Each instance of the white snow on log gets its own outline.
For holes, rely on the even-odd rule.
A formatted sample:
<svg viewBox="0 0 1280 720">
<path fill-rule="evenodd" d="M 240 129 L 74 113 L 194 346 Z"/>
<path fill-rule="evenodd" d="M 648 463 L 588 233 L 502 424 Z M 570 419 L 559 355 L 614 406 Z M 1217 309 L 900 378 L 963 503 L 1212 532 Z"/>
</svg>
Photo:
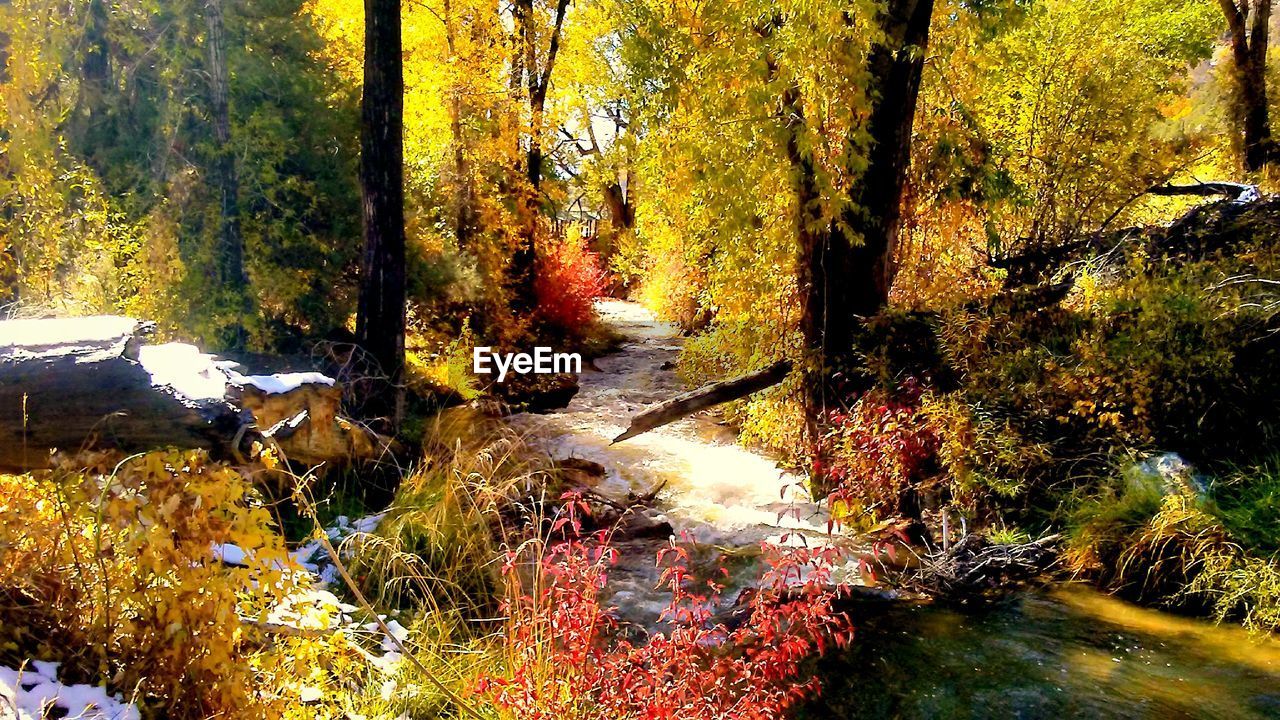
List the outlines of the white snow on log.
<svg viewBox="0 0 1280 720">
<path fill-rule="evenodd" d="M 335 385 L 335 380 L 321 373 L 315 372 L 287 373 L 268 375 L 245 376 L 233 372 L 228 373 L 232 383 L 242 386 L 253 386 L 267 394 L 280 394 L 287 393 L 309 384 L 331 386 Z"/>
<path fill-rule="evenodd" d="M 1223 185 L 1231 188 L 1237 190 L 1237 194 L 1232 202 L 1239 204 L 1244 204 L 1258 201 L 1262 198 L 1259 186 L 1240 183 L 1222 183 Z"/>
<path fill-rule="evenodd" d="M 268 375 L 243 375 L 233 369 L 237 363 L 216 358 L 193 345 L 182 343 L 168 343 L 163 345 L 143 346 L 139 352 L 139 360 L 150 374 L 154 385 L 172 387 L 176 392 L 191 400 L 224 399 L 229 384 L 243 387 L 252 386 L 267 394 L 283 394 L 309 384 L 334 386 L 335 380 L 319 372 L 287 373 Z"/>
<path fill-rule="evenodd" d="M 141 715 L 135 706 L 125 702 L 117 695 L 108 694 L 104 688 L 85 684 L 65 685 L 57 680 L 57 663 L 33 661 L 18 670 L 0 666 L 0 717 L 15 717 L 19 720 L 40 720 L 44 718 L 62 716 L 87 720 L 139 720 Z"/>
<path fill-rule="evenodd" d="M 0 354 L 13 354 L 17 352 L 31 357 L 53 352 L 63 354 L 80 350 L 101 350 L 124 342 L 133 337 L 140 324 L 136 319 L 117 316 L 93 316 L 89 317 L 8 320 L 0 322 Z"/>
<path fill-rule="evenodd" d="M 178 393 L 190 400 L 223 399 L 226 393 L 229 368 L 236 364 L 219 360 L 213 355 L 201 352 L 196 346 L 183 343 L 167 343 L 167 344 L 143 346 L 139 350 L 139 361 L 151 376 L 154 386 L 170 386 Z"/>
</svg>

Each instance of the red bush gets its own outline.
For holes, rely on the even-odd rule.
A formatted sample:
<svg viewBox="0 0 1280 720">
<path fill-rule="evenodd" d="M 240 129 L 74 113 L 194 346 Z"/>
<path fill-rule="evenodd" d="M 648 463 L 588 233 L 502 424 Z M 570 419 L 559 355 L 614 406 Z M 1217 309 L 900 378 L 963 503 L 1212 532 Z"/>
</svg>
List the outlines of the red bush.
<svg viewBox="0 0 1280 720">
<path fill-rule="evenodd" d="M 923 388 L 915 380 L 907 380 L 893 393 L 878 389 L 863 394 L 847 412 L 839 411 L 829 413 L 826 419 L 827 429 L 814 453 L 813 474 L 823 479 L 832 488 L 831 501 L 849 500 L 864 504 L 875 503 L 889 512 L 896 510 L 903 495 L 936 457 L 940 442 L 936 429 L 919 410 Z"/>
<path fill-rule="evenodd" d="M 535 593 L 521 594 L 509 603 L 508 649 L 510 666 L 508 676 L 482 678 L 478 690 L 522 720 L 602 719 L 750 720 L 781 717 L 786 709 L 817 690 L 817 679 L 800 677 L 802 661 L 852 637 L 847 619 L 832 609 L 833 594 L 828 589 L 833 550 L 769 551 L 770 567 L 759 591 L 749 600 L 750 619 L 736 630 L 711 622 L 711 608 L 721 589 L 714 581 L 699 589 L 689 576 L 686 550 L 673 543 L 658 553 L 657 561 L 672 599 L 662 617 L 671 628 L 639 645 L 615 638 L 613 617 L 601 606 L 599 595 L 615 555 L 603 533 L 586 540 L 568 540 L 553 547 L 540 564 L 541 580 Z M 516 555 L 511 555 L 506 570 L 510 579 L 517 574 Z M 560 523 L 578 526 L 570 517 Z"/>
<path fill-rule="evenodd" d="M 589 249 L 585 241 L 572 232 L 561 241 L 557 241 L 541 253 L 534 285 L 538 314 L 545 322 L 560 329 L 574 331 L 591 322 L 594 312 L 593 301 L 603 295 L 608 284 L 608 276 L 597 253 Z"/>
</svg>

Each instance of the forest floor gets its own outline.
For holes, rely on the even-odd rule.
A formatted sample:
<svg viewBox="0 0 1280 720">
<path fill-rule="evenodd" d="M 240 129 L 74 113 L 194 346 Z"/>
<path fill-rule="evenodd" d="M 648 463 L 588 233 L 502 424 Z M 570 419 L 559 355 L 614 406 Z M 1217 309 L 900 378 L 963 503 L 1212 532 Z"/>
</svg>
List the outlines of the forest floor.
<svg viewBox="0 0 1280 720">
<path fill-rule="evenodd" d="M 758 569 L 755 559 L 762 541 L 778 543 L 828 542 L 826 509 L 810 499 L 801 477 L 780 467 L 776 459 L 737 443 L 736 432 L 709 410 L 615 445 L 610 443 L 646 405 L 673 397 L 685 389 L 673 367 L 684 340 L 674 325 L 656 320 L 648 310 L 632 302 L 609 300 L 597 303 L 601 320 L 624 339 L 617 352 L 596 359 L 580 376 L 580 390 L 567 407 L 550 413 L 513 415 L 511 423 L 530 434 L 533 445 L 557 460 L 576 457 L 603 465 L 606 475 L 590 490 L 622 503 L 660 488 L 649 515 L 669 522 L 677 539 L 694 542 L 700 560 L 709 566 L 720 565 L 731 571 L 730 587 L 748 582 Z M 653 553 L 667 538 L 623 539 L 616 543 L 621 556 L 610 578 L 611 602 L 625 620 L 649 627 L 671 596 L 656 587 Z M 726 591 L 722 602 L 732 604 L 737 593 Z"/>
</svg>

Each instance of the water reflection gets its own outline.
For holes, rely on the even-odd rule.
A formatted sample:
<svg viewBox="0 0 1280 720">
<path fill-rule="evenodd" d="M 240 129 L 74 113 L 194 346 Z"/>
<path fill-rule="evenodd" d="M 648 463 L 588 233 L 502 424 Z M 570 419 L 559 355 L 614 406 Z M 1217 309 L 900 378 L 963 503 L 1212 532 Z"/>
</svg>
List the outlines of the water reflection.
<svg viewBox="0 0 1280 720">
<path fill-rule="evenodd" d="M 1253 637 L 1236 626 L 1221 626 L 1137 607 L 1086 588 L 1075 587 L 1025 596 L 993 609 L 965 611 L 935 607 L 886 606 L 861 608 L 855 646 L 842 656 L 820 662 L 825 691 L 800 717 L 814 718 L 1280 718 L 1280 641 Z"/>
</svg>

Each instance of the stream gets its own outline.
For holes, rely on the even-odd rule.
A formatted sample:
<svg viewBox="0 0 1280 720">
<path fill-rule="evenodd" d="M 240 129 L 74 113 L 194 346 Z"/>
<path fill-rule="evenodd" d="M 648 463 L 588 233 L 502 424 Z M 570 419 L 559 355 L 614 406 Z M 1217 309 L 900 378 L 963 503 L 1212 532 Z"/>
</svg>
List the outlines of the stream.
<svg viewBox="0 0 1280 720">
<path fill-rule="evenodd" d="M 903 603 L 867 603 L 860 608 L 853 647 L 815 663 L 825 690 L 799 713 L 803 718 L 1280 718 L 1280 640 L 1253 637 L 1242 629 L 1138 607 L 1082 586 L 1031 592 L 991 607 L 965 610 Z M 659 488 L 657 507 L 679 536 L 696 543 L 707 563 L 728 562 L 732 582 L 721 603 L 728 604 L 757 571 L 754 551 L 763 540 L 826 543 L 826 510 L 806 496 L 799 477 L 783 470 L 769 457 L 735 443 L 735 433 L 706 414 L 695 415 L 616 445 L 609 444 L 644 407 L 685 390 L 672 369 L 683 340 L 674 326 L 657 321 L 639 304 L 605 300 L 598 305 L 600 316 L 626 339 L 616 353 L 597 359 L 580 377 L 580 391 L 566 408 L 549 413 L 516 415 L 511 421 L 553 458 L 579 457 L 601 463 L 608 473 L 596 490 L 615 499 Z M 653 556 L 661 540 L 623 542 L 605 597 L 624 621 L 654 629 L 666 595 L 657 590 Z"/>
</svg>

